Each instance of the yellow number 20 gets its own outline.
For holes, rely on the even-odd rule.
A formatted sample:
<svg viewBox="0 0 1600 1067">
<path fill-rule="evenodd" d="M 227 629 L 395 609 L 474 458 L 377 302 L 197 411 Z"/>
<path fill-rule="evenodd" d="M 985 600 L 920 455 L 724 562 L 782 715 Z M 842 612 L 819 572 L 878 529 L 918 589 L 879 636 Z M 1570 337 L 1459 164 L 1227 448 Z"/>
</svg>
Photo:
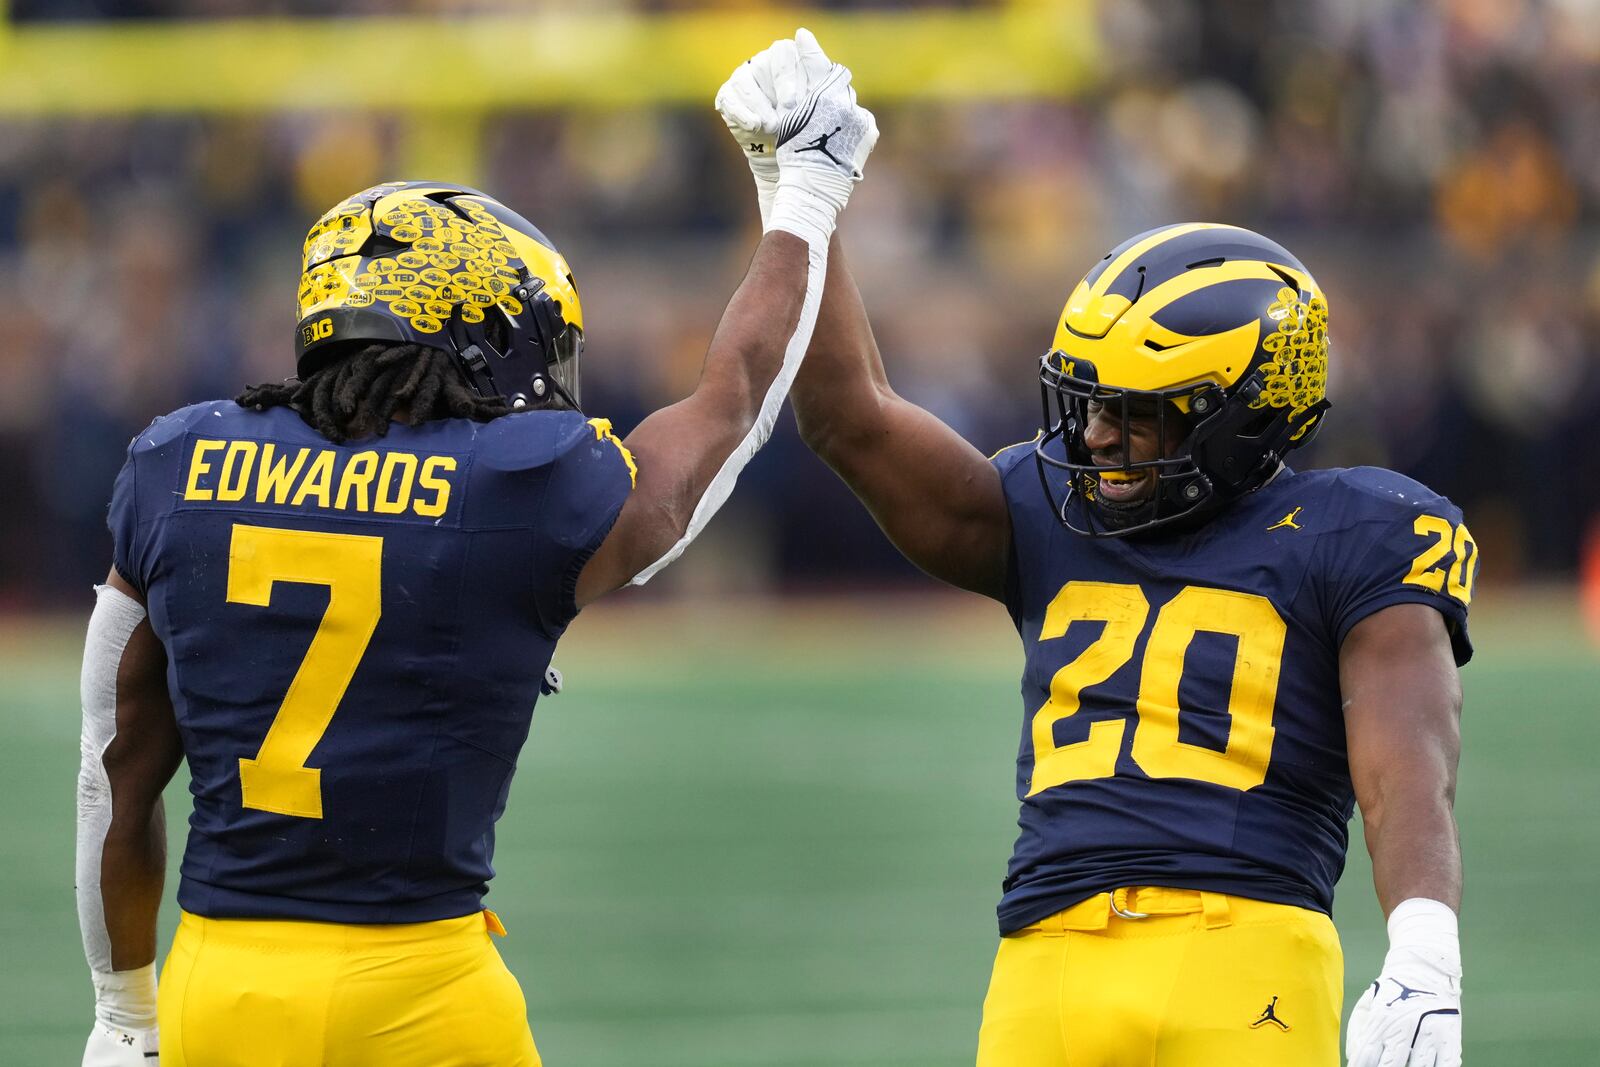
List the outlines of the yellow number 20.
<svg viewBox="0 0 1600 1067">
<path fill-rule="evenodd" d="M 1447 520 L 1436 515 L 1422 514 L 1414 521 L 1414 534 L 1435 539 L 1414 560 L 1403 583 L 1418 585 L 1436 592 L 1445 591 L 1464 605 L 1470 603 L 1477 566 L 1475 542 L 1464 524 L 1453 525 Z M 1448 554 L 1452 557 L 1447 573 L 1441 563 Z"/>
<path fill-rule="evenodd" d="M 1270 601 L 1257 595 L 1190 585 L 1161 608 L 1147 641 L 1134 719 L 1133 760 L 1153 778 L 1190 778 L 1241 790 L 1253 788 L 1265 780 L 1275 734 L 1273 721 L 1286 625 Z M 1078 657 L 1055 673 L 1050 698 L 1033 716 L 1031 729 L 1035 759 L 1029 795 L 1073 781 L 1113 776 L 1127 720 L 1109 719 L 1092 723 L 1086 740 L 1058 746 L 1054 742 L 1054 724 L 1077 713 L 1082 689 L 1105 681 L 1130 660 L 1149 613 L 1149 601 L 1138 585 L 1069 581 L 1048 607 L 1039 640 L 1062 637 L 1074 621 L 1103 621 L 1104 630 Z M 1225 752 L 1179 740 L 1178 692 L 1186 650 L 1200 631 L 1231 635 L 1238 639 L 1228 706 L 1230 726 Z"/>
<path fill-rule="evenodd" d="M 304 766 L 331 722 L 373 634 L 381 614 L 382 537 L 289 530 L 236 524 L 232 534 L 227 592 L 228 602 L 268 607 L 276 581 L 328 586 L 328 607 L 255 758 L 239 759 L 243 807 L 306 818 L 323 817 L 319 769 Z"/>
</svg>

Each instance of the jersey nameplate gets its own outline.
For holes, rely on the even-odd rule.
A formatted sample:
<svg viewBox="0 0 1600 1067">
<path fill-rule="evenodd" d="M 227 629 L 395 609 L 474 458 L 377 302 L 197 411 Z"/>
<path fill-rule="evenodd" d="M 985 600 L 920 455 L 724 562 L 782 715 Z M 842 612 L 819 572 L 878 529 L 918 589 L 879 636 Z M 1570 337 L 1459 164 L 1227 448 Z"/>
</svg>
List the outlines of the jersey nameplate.
<svg viewBox="0 0 1600 1067">
<path fill-rule="evenodd" d="M 180 482 L 183 504 L 237 505 L 242 508 L 284 506 L 380 516 L 402 516 L 438 520 L 447 515 L 463 465 L 457 456 L 370 449 L 352 453 L 334 449 L 284 445 L 279 442 L 193 437 Z"/>
</svg>

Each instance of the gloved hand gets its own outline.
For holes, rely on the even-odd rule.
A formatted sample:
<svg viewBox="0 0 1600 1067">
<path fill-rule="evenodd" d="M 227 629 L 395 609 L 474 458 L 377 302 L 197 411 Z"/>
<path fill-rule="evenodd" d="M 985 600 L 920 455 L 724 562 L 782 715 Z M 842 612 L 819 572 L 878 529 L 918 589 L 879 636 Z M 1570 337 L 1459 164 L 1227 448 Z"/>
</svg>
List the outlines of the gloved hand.
<svg viewBox="0 0 1600 1067">
<path fill-rule="evenodd" d="M 154 1030 L 125 1030 L 97 1020 L 88 1038 L 82 1061 L 82 1067 L 155 1067 L 158 1060 L 158 1032 Z"/>
<path fill-rule="evenodd" d="M 796 40 L 779 40 L 738 67 L 717 93 L 715 106 L 744 154 L 755 179 L 761 218 L 765 228 L 777 190 L 779 171 L 777 156 L 776 134 L 781 114 L 795 107 L 809 89 L 809 76 L 801 66 Z M 824 63 L 817 75 L 825 74 L 830 64 Z"/>
<path fill-rule="evenodd" d="M 1446 904 L 1425 898 L 1410 898 L 1396 907 L 1388 919 L 1390 945 L 1379 978 L 1365 991 L 1354 1008 L 1348 1025 L 1346 1047 L 1349 1067 L 1460 1067 L 1462 1060 L 1460 995 L 1461 969 L 1456 915 Z"/>
<path fill-rule="evenodd" d="M 812 243 L 826 243 L 878 137 L 873 114 L 857 105 L 849 70 L 829 60 L 810 31 L 801 28 L 793 41 L 778 41 L 737 69 L 717 95 L 717 106 L 731 132 L 738 139 L 755 175 L 765 230 L 784 229 Z"/>
</svg>

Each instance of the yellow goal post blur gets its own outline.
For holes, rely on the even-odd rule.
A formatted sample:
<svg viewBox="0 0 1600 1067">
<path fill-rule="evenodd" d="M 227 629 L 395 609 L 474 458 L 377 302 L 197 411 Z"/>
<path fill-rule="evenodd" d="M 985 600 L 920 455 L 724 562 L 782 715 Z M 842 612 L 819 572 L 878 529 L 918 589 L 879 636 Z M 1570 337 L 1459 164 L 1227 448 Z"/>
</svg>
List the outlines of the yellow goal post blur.
<svg viewBox="0 0 1600 1067">
<path fill-rule="evenodd" d="M 852 67 L 865 102 L 1038 99 L 1072 97 L 1096 79 L 1100 65 L 1094 0 L 1000 0 L 987 6 L 850 12 L 726 7 L 653 13 L 546 9 L 526 14 L 438 16 L 11 21 L 8 0 L 0 0 L 0 122 L 169 113 L 381 112 L 406 116 L 401 154 L 410 170 L 472 176 L 479 168 L 481 118 L 498 110 L 708 106 L 717 87 L 739 60 L 803 24 L 813 29 L 835 57 Z"/>
<path fill-rule="evenodd" d="M 1001 99 L 1070 96 L 1092 79 L 1098 63 L 1093 0 L 1016 0 L 984 7 L 833 13 L 800 9 L 687 11 L 649 14 L 613 10 L 479 16 L 9 22 L 0 4 L 0 117 L 167 112 L 264 112 L 306 109 L 450 111 L 540 107 L 598 107 L 705 103 L 737 61 L 801 24 L 811 27 L 875 100 Z"/>
</svg>

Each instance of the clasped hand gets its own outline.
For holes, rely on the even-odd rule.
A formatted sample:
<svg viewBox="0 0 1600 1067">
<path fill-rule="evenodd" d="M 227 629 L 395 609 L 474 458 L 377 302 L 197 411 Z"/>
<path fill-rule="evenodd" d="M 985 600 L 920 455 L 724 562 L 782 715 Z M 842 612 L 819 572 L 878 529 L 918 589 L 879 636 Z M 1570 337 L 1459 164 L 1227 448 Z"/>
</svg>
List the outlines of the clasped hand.
<svg viewBox="0 0 1600 1067">
<path fill-rule="evenodd" d="M 749 162 L 757 187 L 764 229 L 785 229 L 810 241 L 827 240 L 855 184 L 862 179 L 865 163 L 877 140 L 878 130 L 873 114 L 857 103 L 850 70 L 828 59 L 814 35 L 802 27 L 793 40 L 779 40 L 737 68 L 716 95 L 716 107 Z"/>
</svg>

